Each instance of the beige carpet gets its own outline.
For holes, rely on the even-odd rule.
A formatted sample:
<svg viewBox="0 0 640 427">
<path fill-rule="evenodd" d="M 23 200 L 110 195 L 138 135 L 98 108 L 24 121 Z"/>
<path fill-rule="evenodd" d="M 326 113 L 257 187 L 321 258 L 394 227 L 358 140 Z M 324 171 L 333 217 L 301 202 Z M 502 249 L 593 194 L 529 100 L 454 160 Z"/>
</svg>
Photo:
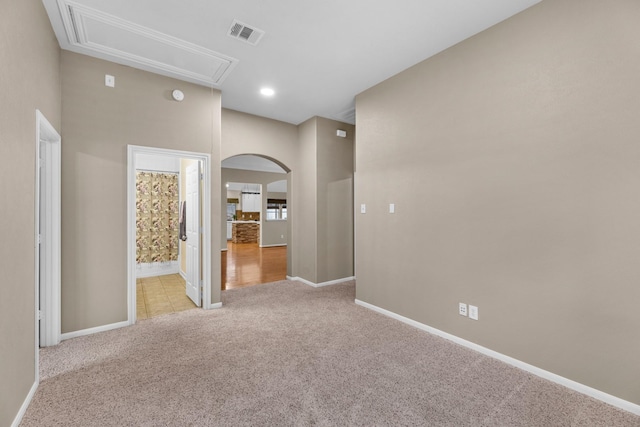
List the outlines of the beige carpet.
<svg viewBox="0 0 640 427">
<path fill-rule="evenodd" d="M 207 311 L 196 309 L 141 321 L 135 326 L 65 341 L 60 346 L 41 350 L 42 381 L 21 426 L 286 426 L 405 425 L 460 426 L 640 426 L 640 418 L 559 386 L 452 343 L 355 305 L 355 283 L 350 283 L 315 289 L 299 283 L 284 281 L 271 284 L 223 292 L 223 309 Z"/>
</svg>

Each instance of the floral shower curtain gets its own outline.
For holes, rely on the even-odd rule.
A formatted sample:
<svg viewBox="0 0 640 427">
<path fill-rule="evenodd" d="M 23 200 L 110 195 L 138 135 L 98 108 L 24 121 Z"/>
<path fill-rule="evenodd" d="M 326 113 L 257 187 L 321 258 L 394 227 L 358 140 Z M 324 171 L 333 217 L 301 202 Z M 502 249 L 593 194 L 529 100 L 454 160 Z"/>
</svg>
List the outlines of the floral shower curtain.
<svg viewBox="0 0 640 427">
<path fill-rule="evenodd" d="M 176 261 L 178 257 L 179 205 L 178 186 L 178 174 L 137 171 L 136 176 L 136 242 L 137 246 L 136 257 L 137 263 L 146 263 Z"/>
</svg>

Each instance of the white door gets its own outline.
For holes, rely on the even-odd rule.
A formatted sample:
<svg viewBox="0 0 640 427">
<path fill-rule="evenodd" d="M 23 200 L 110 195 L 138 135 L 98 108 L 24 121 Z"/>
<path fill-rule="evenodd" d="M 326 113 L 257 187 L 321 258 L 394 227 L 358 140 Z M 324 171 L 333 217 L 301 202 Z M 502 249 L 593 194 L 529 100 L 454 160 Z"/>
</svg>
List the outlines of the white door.
<svg viewBox="0 0 640 427">
<path fill-rule="evenodd" d="M 201 305 L 200 268 L 200 177 L 201 173 L 200 168 L 200 161 L 186 168 L 186 233 L 187 237 L 186 246 L 186 294 L 199 308 Z"/>
</svg>

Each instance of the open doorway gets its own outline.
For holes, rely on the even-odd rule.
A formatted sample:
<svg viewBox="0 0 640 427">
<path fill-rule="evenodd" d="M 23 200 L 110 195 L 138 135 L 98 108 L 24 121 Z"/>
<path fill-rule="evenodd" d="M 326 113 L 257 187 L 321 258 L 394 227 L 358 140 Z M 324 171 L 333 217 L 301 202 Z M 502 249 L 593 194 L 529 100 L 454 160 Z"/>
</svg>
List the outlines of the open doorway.
<svg viewBox="0 0 640 427">
<path fill-rule="evenodd" d="M 194 308 L 201 306 L 198 285 L 200 281 L 199 256 L 200 239 L 197 233 L 201 226 L 200 179 L 201 162 L 197 160 L 159 155 L 137 154 L 136 159 L 136 307 L 137 319 L 144 319 Z"/>
<path fill-rule="evenodd" d="M 211 254 L 210 169 L 210 155 L 203 153 L 196 153 L 137 146 L 129 146 L 128 164 L 128 316 L 130 325 L 137 319 L 197 307 L 211 308 Z M 154 306 L 148 307 L 152 301 Z"/>
<path fill-rule="evenodd" d="M 222 190 L 222 210 L 226 216 L 226 231 L 223 235 L 221 262 L 222 271 L 221 284 L 222 290 L 244 287 L 286 279 L 289 247 L 288 240 L 290 226 L 287 207 L 289 196 L 288 192 L 289 170 L 270 159 L 252 155 L 240 155 L 225 159 L 222 163 L 222 181 L 224 186 Z"/>
</svg>

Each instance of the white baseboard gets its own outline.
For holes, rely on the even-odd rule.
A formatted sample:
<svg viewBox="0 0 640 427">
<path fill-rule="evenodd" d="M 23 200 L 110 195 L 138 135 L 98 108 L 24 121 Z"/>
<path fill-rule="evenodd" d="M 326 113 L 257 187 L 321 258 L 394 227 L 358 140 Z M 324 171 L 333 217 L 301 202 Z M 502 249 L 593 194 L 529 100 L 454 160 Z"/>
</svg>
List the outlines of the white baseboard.
<svg viewBox="0 0 640 427">
<path fill-rule="evenodd" d="M 38 387 L 38 381 L 35 381 L 32 386 L 29 392 L 14 419 L 10 427 L 18 427 L 20 424 L 24 415 L 30 404 L 32 399 L 35 394 Z"/>
<path fill-rule="evenodd" d="M 542 378 L 566 387 L 634 414 L 640 415 L 640 405 L 625 400 L 577 382 L 500 353 L 440 330 L 368 303 L 355 299 L 356 304 L 374 311 L 420 329 L 451 341 L 521 369 Z"/>
<path fill-rule="evenodd" d="M 272 247 L 276 247 L 287 246 L 287 243 L 281 243 L 277 244 L 261 245 L 258 246 L 261 248 Z"/>
<path fill-rule="evenodd" d="M 217 309 L 222 308 L 222 302 L 220 302 L 216 303 L 210 304 L 209 308 L 212 309 Z"/>
<path fill-rule="evenodd" d="M 136 278 L 152 277 L 164 275 L 174 274 L 178 273 L 180 269 L 179 266 L 178 261 L 171 261 L 169 262 L 162 262 L 153 263 L 137 264 L 135 270 Z"/>
<path fill-rule="evenodd" d="M 119 328 L 128 326 L 130 325 L 128 321 L 122 321 L 124 322 L 119 322 L 91 328 L 61 334 L 61 340 L 65 340 L 78 337 L 111 330 Z"/>
<path fill-rule="evenodd" d="M 308 285 L 316 288 L 326 286 L 338 284 L 349 281 L 354 280 L 355 276 L 348 277 L 320 283 L 315 283 L 299 277 L 286 276 L 287 280 L 298 281 Z"/>
</svg>

